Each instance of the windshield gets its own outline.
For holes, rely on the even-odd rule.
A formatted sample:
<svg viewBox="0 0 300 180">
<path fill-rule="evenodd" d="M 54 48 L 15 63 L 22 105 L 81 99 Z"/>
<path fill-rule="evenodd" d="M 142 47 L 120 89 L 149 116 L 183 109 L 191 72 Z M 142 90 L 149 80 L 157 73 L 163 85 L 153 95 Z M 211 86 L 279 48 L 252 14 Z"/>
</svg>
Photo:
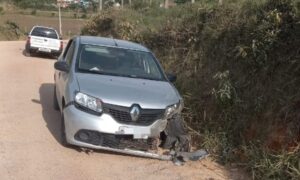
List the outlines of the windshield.
<svg viewBox="0 0 300 180">
<path fill-rule="evenodd" d="M 37 36 L 49 38 L 56 39 L 58 39 L 58 36 L 55 30 L 47 28 L 41 27 L 36 27 L 32 30 L 31 35 L 33 36 Z"/>
<path fill-rule="evenodd" d="M 138 78 L 156 80 L 164 80 L 164 77 L 157 63 L 151 53 L 147 52 L 126 49 L 93 45 L 82 45 L 78 54 L 78 70 L 82 72 L 95 73 L 103 74 L 108 75 L 121 76 L 134 78 Z"/>
</svg>

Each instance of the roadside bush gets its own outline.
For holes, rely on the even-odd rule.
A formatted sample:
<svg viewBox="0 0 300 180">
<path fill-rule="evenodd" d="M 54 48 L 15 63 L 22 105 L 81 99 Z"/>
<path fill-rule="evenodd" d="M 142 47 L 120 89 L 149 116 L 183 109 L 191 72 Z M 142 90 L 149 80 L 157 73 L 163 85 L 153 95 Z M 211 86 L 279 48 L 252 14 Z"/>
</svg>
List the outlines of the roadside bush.
<svg viewBox="0 0 300 180">
<path fill-rule="evenodd" d="M 23 34 L 18 25 L 18 24 L 12 21 L 6 21 L 4 25 L 2 26 L 0 26 L 0 30 L 1 38 L 3 38 L 9 40 L 18 40 Z"/>
<path fill-rule="evenodd" d="M 35 9 L 31 11 L 31 15 L 36 15 L 37 11 L 36 9 Z"/>
<path fill-rule="evenodd" d="M 85 13 L 81 15 L 82 20 L 83 19 L 87 18 L 87 14 Z"/>
<path fill-rule="evenodd" d="M 57 2 L 54 0 L 12 0 L 9 2 L 12 2 L 17 6 L 24 9 L 31 8 L 42 10 L 42 9 L 45 10 L 56 10 L 56 8 L 53 4 Z"/>
<path fill-rule="evenodd" d="M 300 179 L 300 173 L 299 160 L 300 122 L 300 49 L 300 21 L 298 3 L 292 0 L 280 0 L 248 1 L 224 1 L 222 7 L 215 2 L 202 1 L 193 5 L 189 4 L 182 5 L 167 10 L 161 9 L 151 9 L 144 11 L 124 10 L 120 11 L 108 10 L 92 18 L 82 30 L 82 34 L 105 36 L 135 41 L 144 44 L 155 52 L 166 71 L 178 74 L 176 85 L 185 99 L 184 118 L 194 138 L 194 145 L 204 147 L 219 161 L 224 163 L 243 162 L 255 179 Z"/>
<path fill-rule="evenodd" d="M 3 7 L 0 7 L 0 15 L 4 13 L 4 11 Z"/>
</svg>

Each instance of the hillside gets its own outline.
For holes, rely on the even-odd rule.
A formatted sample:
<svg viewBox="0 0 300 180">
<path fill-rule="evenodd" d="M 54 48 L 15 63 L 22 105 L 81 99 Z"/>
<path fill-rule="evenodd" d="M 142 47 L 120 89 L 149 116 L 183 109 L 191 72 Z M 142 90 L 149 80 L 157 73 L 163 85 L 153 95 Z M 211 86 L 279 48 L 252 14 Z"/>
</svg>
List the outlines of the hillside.
<svg viewBox="0 0 300 180">
<path fill-rule="evenodd" d="M 194 145 L 200 147 L 208 149 L 218 162 L 240 165 L 248 169 L 255 179 L 300 179 L 300 173 L 300 143 L 300 118 L 300 31 L 299 2 L 291 0 L 275 0 L 257 1 L 225 1 L 222 6 L 210 1 L 202 1 L 192 5 L 186 4 L 166 10 L 157 8 L 146 8 L 135 10 L 126 9 L 118 11 L 110 10 L 105 11 L 93 17 L 82 30 L 82 34 L 114 37 L 139 42 L 153 50 L 162 63 L 167 72 L 177 73 L 178 79 L 176 86 L 180 89 L 185 101 L 184 115 L 187 126 L 193 135 Z"/>
</svg>

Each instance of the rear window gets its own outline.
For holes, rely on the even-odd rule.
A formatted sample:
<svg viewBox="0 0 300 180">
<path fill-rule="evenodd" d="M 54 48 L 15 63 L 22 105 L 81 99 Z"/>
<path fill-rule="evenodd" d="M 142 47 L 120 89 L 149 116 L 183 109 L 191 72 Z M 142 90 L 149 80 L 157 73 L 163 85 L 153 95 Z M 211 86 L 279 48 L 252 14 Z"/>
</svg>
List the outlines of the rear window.
<svg viewBox="0 0 300 180">
<path fill-rule="evenodd" d="M 55 30 L 47 28 L 41 27 L 36 27 L 32 30 L 31 35 L 33 36 L 37 36 L 49 38 L 54 39 L 58 39 L 58 36 Z"/>
</svg>

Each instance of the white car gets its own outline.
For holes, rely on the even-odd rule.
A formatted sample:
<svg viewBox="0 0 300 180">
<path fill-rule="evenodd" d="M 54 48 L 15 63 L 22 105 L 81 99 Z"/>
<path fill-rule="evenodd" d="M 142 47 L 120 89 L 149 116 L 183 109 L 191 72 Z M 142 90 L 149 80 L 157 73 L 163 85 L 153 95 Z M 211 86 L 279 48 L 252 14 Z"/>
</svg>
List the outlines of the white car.
<svg viewBox="0 0 300 180">
<path fill-rule="evenodd" d="M 25 56 L 29 56 L 35 53 L 44 53 L 49 54 L 53 56 L 58 57 L 61 53 L 63 49 L 63 42 L 55 29 L 49 27 L 39 26 L 34 26 L 28 35 L 28 36 L 25 47 Z"/>
</svg>

